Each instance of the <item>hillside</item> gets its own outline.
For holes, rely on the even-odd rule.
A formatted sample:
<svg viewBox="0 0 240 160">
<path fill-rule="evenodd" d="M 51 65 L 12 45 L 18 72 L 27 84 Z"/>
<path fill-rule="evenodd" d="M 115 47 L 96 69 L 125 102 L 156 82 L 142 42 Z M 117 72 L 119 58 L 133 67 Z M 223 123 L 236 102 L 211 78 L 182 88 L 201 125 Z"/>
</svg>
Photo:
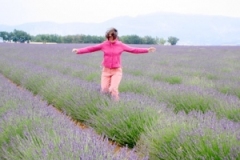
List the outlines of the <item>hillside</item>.
<svg viewBox="0 0 240 160">
<path fill-rule="evenodd" d="M 70 34 L 103 35 L 108 28 L 112 27 L 116 27 L 119 31 L 119 35 L 126 35 L 135 34 L 140 36 L 144 36 L 149 35 L 155 37 L 163 38 L 168 39 L 166 38 L 170 36 L 174 36 L 180 39 L 178 44 L 187 45 L 240 45 L 240 37 L 237 35 L 240 35 L 240 18 L 236 18 L 219 16 L 191 15 L 184 14 L 166 13 L 155 13 L 133 17 L 119 17 L 100 23 L 61 23 L 48 22 L 26 23 L 21 25 L 13 26 L 0 25 L 0 31 L 13 31 L 13 29 L 23 30 L 33 35 L 42 34 L 44 33 L 49 34 L 55 34 L 66 35 Z"/>
</svg>

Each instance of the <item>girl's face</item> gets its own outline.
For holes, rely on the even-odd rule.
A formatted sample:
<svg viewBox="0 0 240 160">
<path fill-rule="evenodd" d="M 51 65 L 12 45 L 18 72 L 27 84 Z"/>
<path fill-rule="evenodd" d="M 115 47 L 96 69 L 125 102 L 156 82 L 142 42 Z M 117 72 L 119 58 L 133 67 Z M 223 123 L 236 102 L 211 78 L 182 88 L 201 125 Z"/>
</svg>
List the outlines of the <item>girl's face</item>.
<svg viewBox="0 0 240 160">
<path fill-rule="evenodd" d="M 109 33 L 108 38 L 108 39 L 110 42 L 114 42 L 115 40 L 113 37 L 113 33 Z"/>
</svg>

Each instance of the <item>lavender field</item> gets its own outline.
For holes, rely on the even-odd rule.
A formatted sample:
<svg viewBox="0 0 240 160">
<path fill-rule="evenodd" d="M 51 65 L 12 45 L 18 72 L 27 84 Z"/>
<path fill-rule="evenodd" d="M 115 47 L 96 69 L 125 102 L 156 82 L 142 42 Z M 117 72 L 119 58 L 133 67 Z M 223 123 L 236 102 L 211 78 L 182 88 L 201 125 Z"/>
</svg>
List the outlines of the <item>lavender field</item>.
<svg viewBox="0 0 240 160">
<path fill-rule="evenodd" d="M 8 44 L 0 44 L 0 96 L 0 154 L 2 159 L 56 159 L 64 159 L 70 156 L 75 160 L 82 156 L 85 159 L 91 159 L 90 155 L 97 157 L 92 159 L 204 159 L 240 159 L 240 51 L 240 47 L 216 46 L 154 46 L 158 49 L 155 53 L 136 55 L 124 53 L 122 57 L 123 67 L 123 79 L 120 85 L 120 103 L 112 102 L 108 96 L 100 94 L 100 81 L 102 53 L 98 52 L 84 55 L 77 55 L 71 52 L 72 48 L 83 47 L 87 44 L 60 44 L 52 45 Z M 84 123 L 95 131 L 83 132 L 79 129 L 74 128 L 73 123 L 60 115 L 55 115 L 49 105 L 55 107 L 74 120 Z M 124 148 L 117 156 L 113 153 L 114 148 L 109 147 L 107 140 L 96 140 L 96 136 L 92 132 L 97 133 L 98 137 L 106 137 L 121 145 L 133 149 L 128 153 Z M 17 88 L 13 83 L 22 87 L 24 90 Z M 56 154 L 60 152 L 64 154 Z"/>
</svg>

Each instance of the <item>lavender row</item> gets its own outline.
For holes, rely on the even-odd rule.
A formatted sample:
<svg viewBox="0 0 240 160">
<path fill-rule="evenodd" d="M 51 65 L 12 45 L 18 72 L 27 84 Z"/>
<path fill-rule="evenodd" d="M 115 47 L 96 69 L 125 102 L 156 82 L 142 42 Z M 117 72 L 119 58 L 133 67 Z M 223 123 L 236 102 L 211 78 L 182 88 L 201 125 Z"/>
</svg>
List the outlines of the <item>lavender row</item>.
<svg viewBox="0 0 240 160">
<path fill-rule="evenodd" d="M 139 159 L 133 151 L 128 151 L 127 148 L 123 148 L 119 151 L 115 152 L 116 147 L 114 145 L 110 145 L 109 141 L 101 136 L 97 135 L 91 128 L 83 130 L 76 126 L 70 119 L 56 111 L 52 106 L 48 106 L 46 102 L 42 101 L 40 97 L 34 95 L 27 90 L 18 88 L 1 75 L 0 76 L 0 104 L 1 108 L 0 113 L 0 159 L 75 159 L 117 159 Z"/>
</svg>

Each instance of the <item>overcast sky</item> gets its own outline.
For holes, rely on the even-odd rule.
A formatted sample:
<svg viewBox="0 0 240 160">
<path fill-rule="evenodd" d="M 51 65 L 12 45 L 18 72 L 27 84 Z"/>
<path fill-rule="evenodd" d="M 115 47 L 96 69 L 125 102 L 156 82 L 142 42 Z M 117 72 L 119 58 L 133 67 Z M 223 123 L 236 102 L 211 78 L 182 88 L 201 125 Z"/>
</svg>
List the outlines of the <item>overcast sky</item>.
<svg viewBox="0 0 240 160">
<path fill-rule="evenodd" d="M 184 13 L 191 14 L 214 15 L 220 15 L 234 17 L 240 17 L 240 0 L 0 0 L 0 24 L 11 25 L 15 25 L 30 22 L 49 21 L 61 23 L 70 22 L 102 22 L 115 17 L 124 16 L 134 16 L 141 15 L 149 13 L 158 12 L 167 12 Z"/>
</svg>

